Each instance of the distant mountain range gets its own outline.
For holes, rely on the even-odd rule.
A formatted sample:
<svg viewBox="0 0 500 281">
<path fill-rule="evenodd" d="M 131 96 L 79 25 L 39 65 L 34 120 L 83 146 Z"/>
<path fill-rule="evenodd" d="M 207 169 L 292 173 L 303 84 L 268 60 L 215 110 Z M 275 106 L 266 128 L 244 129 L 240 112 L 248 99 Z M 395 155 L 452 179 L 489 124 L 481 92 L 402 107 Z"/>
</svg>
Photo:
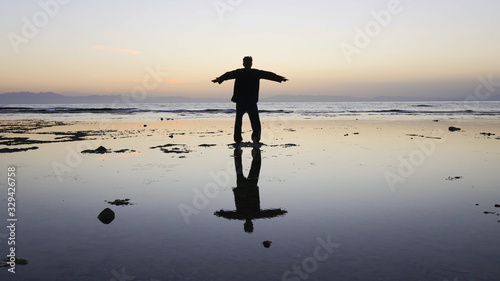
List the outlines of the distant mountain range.
<svg viewBox="0 0 500 281">
<path fill-rule="evenodd" d="M 389 96 L 365 97 L 338 96 L 316 95 L 312 96 L 308 95 L 280 95 L 262 99 L 262 101 L 271 102 L 413 102 L 436 101 L 463 101 L 467 99 L 465 97 L 461 98 L 457 97 L 449 98 L 427 97 L 396 96 Z M 491 101 L 500 101 L 500 95 L 492 95 L 486 100 Z"/>
<path fill-rule="evenodd" d="M 219 102 L 227 99 L 209 99 L 211 98 L 203 99 L 197 99 L 186 97 L 148 97 L 145 99 L 138 101 L 130 96 L 114 95 L 92 95 L 70 96 L 63 95 L 52 92 L 41 92 L 37 93 L 29 92 L 10 92 L 6 93 L 0 94 L 0 104 L 67 104 L 90 103 L 133 103 L 137 102 L 146 103 L 170 103 L 205 102 Z"/>
<path fill-rule="evenodd" d="M 0 104 L 61 104 L 84 103 L 135 103 L 134 99 L 128 96 L 116 95 L 97 95 L 75 96 L 68 96 L 50 92 L 42 92 L 38 93 L 28 92 L 9 92 L 0 94 Z M 337 96 L 317 95 L 313 96 L 307 95 L 279 95 L 260 99 L 263 102 L 375 102 L 398 101 L 463 101 L 467 98 L 445 98 L 423 97 L 387 96 L 381 96 L 370 98 L 364 98 L 344 96 Z M 175 97 L 148 97 L 140 101 L 142 103 L 185 103 L 222 102 L 229 102 L 229 98 L 194 98 L 177 96 Z M 493 95 L 489 97 L 488 101 L 500 101 L 500 95 Z"/>
</svg>

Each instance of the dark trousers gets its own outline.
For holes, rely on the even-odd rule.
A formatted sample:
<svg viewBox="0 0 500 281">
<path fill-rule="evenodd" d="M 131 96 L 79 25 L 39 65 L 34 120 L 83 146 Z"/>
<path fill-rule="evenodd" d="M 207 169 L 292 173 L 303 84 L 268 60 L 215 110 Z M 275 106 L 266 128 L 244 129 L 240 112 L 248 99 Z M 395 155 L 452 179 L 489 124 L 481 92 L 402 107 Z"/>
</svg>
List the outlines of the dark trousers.
<svg viewBox="0 0 500 281">
<path fill-rule="evenodd" d="M 234 140 L 237 144 L 242 141 L 241 131 L 242 127 L 242 120 L 244 113 L 248 113 L 251 124 L 252 130 L 252 141 L 259 142 L 261 137 L 261 125 L 258 110 L 257 104 L 250 104 L 236 103 L 236 116 L 234 130 Z"/>
</svg>

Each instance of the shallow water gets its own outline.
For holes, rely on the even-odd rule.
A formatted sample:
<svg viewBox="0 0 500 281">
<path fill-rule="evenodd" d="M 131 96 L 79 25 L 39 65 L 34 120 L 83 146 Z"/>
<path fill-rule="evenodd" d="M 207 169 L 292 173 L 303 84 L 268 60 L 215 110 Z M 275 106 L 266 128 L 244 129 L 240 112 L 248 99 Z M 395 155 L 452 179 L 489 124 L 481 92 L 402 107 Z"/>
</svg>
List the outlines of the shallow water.
<svg viewBox="0 0 500 281">
<path fill-rule="evenodd" d="M 500 217 L 483 211 L 500 211 L 494 205 L 500 203 L 498 167 L 500 163 L 498 140 L 483 138 L 471 130 L 461 134 L 446 133 L 441 142 L 434 142 L 435 148 L 404 180 L 391 188 L 384 177 L 387 172 L 397 173 L 402 160 L 420 149 L 416 141 L 404 133 L 434 134 L 431 129 L 415 130 L 380 124 L 374 126 L 324 127 L 290 125 L 294 130 L 282 130 L 269 136 L 261 148 L 257 198 L 254 186 L 240 186 L 254 191 L 235 195 L 234 188 L 238 185 L 234 149 L 226 145 L 231 138 L 229 128 L 218 134 L 176 136 L 172 139 L 158 135 L 102 141 L 102 145 L 116 149 L 126 148 L 135 149 L 136 153 L 94 155 L 81 155 L 68 162 L 68 151 L 76 150 L 78 142 L 46 144 L 40 150 L 2 155 L 4 165 L 0 177 L 5 178 L 6 163 L 16 165 L 18 170 L 17 206 L 18 212 L 17 249 L 19 257 L 29 260 L 29 264 L 16 267 L 16 277 L 4 270 L 0 271 L 1 280 L 444 280 L 495 280 L 500 274 L 499 239 Z M 243 216 L 256 215 L 255 204 L 262 210 L 281 209 L 287 213 L 275 217 L 253 219 L 253 233 L 245 232 L 244 221 L 215 216 L 216 211 L 239 211 Z M 167 154 L 151 147 L 170 142 L 186 144 L 192 152 L 184 154 Z M 241 161 L 245 177 L 258 154 L 249 147 L 243 147 Z M 57 161 L 68 164 L 74 161 L 71 171 L 58 178 L 51 165 Z M 105 207 L 114 210 L 115 218 L 108 225 L 96 218 Z M 129 198 L 133 205 L 113 206 L 104 201 Z M 273 241 L 268 249 L 262 245 L 265 240 Z M 445 180 L 449 176 L 463 176 L 456 180 Z M 210 147 L 198 147 L 203 143 L 217 145 Z M 1 239 L 2 249 L 6 246 L 5 239 Z M 6 202 L 6 194 L 2 194 L 2 202 Z M 288 142 L 298 145 L 284 147 Z"/>
<path fill-rule="evenodd" d="M 365 119 L 372 119 L 376 118 L 388 120 L 395 120 L 403 118 L 412 121 L 415 117 L 430 119 L 474 118 L 479 119 L 498 119 L 500 115 L 500 101 L 466 102 L 440 102 L 432 101 L 430 102 L 263 102 L 259 103 L 259 110 L 261 115 L 266 118 L 297 119 L 352 119 L 356 118 Z M 42 119 L 56 121 L 79 121 L 83 120 L 92 121 L 117 120 L 157 120 L 161 118 L 184 119 L 223 118 L 232 119 L 235 113 L 235 104 L 229 101 L 216 103 L 129 103 L 125 102 L 102 104 L 24 104 L 0 105 L 0 118 L 7 120 L 34 119 Z"/>
</svg>

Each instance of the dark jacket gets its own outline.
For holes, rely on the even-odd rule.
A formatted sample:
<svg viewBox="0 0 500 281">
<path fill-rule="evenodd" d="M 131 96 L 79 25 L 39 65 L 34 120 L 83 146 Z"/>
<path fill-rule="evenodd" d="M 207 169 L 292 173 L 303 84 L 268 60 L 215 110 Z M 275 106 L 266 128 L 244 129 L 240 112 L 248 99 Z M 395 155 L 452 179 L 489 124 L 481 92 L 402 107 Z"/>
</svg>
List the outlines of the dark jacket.
<svg viewBox="0 0 500 281">
<path fill-rule="evenodd" d="M 284 79 L 283 77 L 271 72 L 254 69 L 248 69 L 242 68 L 227 72 L 218 78 L 220 84 L 225 80 L 235 79 L 233 95 L 231 101 L 238 103 L 250 104 L 257 103 L 259 98 L 259 89 L 260 79 L 265 79 L 280 82 Z"/>
</svg>

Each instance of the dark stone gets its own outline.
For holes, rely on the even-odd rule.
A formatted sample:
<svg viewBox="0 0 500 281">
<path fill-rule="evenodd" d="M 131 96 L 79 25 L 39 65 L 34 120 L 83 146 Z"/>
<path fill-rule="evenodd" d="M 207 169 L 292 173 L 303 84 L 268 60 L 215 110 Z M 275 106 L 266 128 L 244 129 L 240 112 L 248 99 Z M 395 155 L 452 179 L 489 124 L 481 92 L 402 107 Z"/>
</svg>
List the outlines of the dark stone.
<svg viewBox="0 0 500 281">
<path fill-rule="evenodd" d="M 272 241 L 266 240 L 267 241 L 263 241 L 262 243 L 265 248 L 269 248 L 271 245 Z"/>
<path fill-rule="evenodd" d="M 104 224 L 108 224 L 112 222 L 113 221 L 115 217 L 115 213 L 110 209 L 109 208 L 105 208 L 98 216 L 97 218 Z"/>
<path fill-rule="evenodd" d="M 448 129 L 450 132 L 461 131 L 461 128 L 456 127 L 452 126 L 451 125 Z"/>
<path fill-rule="evenodd" d="M 35 140 L 31 140 L 27 137 L 2 137 L 2 141 L 0 143 L 2 145 L 11 146 L 24 145 L 37 144 L 50 143 L 53 141 Z"/>
<path fill-rule="evenodd" d="M 32 147 L 24 148 L 4 148 L 0 149 L 0 153 L 11 153 L 24 151 L 31 150 L 35 150 L 39 148 L 36 146 Z"/>
<path fill-rule="evenodd" d="M 97 153 L 106 153 L 107 151 L 107 149 L 105 147 L 101 146 L 100 146 L 94 151 Z"/>
<path fill-rule="evenodd" d="M 106 202 L 113 205 L 120 206 L 133 205 L 133 203 L 129 203 L 130 199 L 116 199 L 113 201 L 104 201 Z"/>
<path fill-rule="evenodd" d="M 99 146 L 98 148 L 94 150 L 90 149 L 84 150 L 80 152 L 82 153 L 89 153 L 102 154 L 110 152 L 109 150 L 102 146 Z"/>
<path fill-rule="evenodd" d="M 495 134 L 490 132 L 486 133 L 487 132 L 483 132 L 479 133 L 482 135 L 489 136 L 495 135 Z"/>
<path fill-rule="evenodd" d="M 28 264 L 28 260 L 20 258 L 15 257 L 14 263 L 17 265 L 24 265 Z M 0 267 L 10 267 L 10 258 L 8 257 L 3 259 L 0 262 Z"/>
<path fill-rule="evenodd" d="M 125 149 L 120 149 L 122 150 L 117 150 L 113 152 L 116 153 L 122 153 L 131 152 L 129 153 L 135 152 L 135 150 Z"/>
<path fill-rule="evenodd" d="M 199 147 L 211 147 L 216 146 L 216 144 L 200 144 Z"/>
<path fill-rule="evenodd" d="M 151 147 L 149 148 L 151 149 L 160 148 L 161 151 L 165 153 L 174 153 L 178 154 L 183 153 L 189 153 L 192 151 L 188 149 L 187 150 L 187 145 L 183 144 L 164 144 L 166 145 L 162 145 Z"/>
<path fill-rule="evenodd" d="M 277 147 L 279 146 L 285 148 L 298 146 L 297 144 L 289 143 L 285 144 L 277 145 L 279 144 L 273 145 L 269 145 L 272 147 Z"/>
</svg>

